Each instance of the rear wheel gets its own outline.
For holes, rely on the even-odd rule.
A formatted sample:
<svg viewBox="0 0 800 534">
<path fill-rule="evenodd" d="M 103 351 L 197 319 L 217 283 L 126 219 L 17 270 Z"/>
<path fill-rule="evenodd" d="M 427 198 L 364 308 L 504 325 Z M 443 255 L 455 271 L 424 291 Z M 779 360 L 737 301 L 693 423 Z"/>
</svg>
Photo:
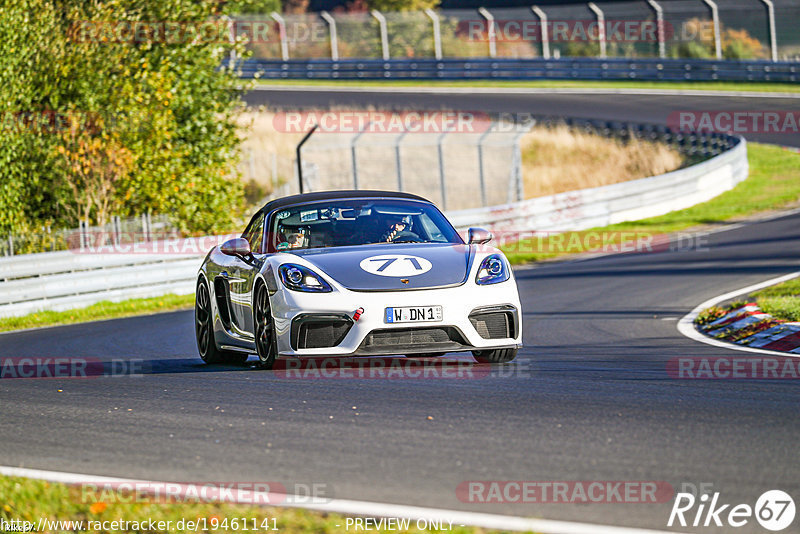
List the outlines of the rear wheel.
<svg viewBox="0 0 800 534">
<path fill-rule="evenodd" d="M 217 348 L 213 330 L 213 316 L 209 289 L 205 281 L 201 279 L 198 283 L 196 291 L 195 316 L 195 325 L 197 346 L 200 357 L 206 363 L 235 363 L 242 364 L 247 360 L 248 354 L 229 351 L 224 351 Z"/>
<path fill-rule="evenodd" d="M 254 310 L 255 338 L 256 349 L 261 366 L 266 369 L 272 369 L 277 355 L 277 342 L 269 300 L 269 298 L 266 287 L 262 284 L 257 287 Z"/>
<path fill-rule="evenodd" d="M 480 363 L 507 363 L 513 361 L 517 355 L 517 348 L 511 348 L 509 349 L 502 349 L 478 351 L 473 351 L 474 358 Z"/>
</svg>

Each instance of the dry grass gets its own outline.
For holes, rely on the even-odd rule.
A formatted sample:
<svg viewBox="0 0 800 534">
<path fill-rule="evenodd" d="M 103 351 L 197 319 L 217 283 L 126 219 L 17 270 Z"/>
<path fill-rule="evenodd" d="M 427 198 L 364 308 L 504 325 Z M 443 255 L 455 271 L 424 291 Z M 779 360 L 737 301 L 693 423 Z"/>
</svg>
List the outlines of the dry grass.
<svg viewBox="0 0 800 534">
<path fill-rule="evenodd" d="M 665 145 L 639 140 L 629 143 L 572 130 L 563 125 L 551 129 L 535 128 L 521 139 L 525 196 L 529 198 L 616 183 L 659 174 L 680 168 L 684 163 L 683 155 Z M 241 115 L 243 146 L 242 172 L 246 182 L 253 180 L 268 194 L 277 186 L 273 181 L 273 153 L 277 164 L 277 185 L 294 180 L 295 148 L 303 134 L 278 132 L 274 124 L 275 113 L 263 110 L 249 110 Z M 449 210 L 476 207 L 479 203 L 476 146 L 479 135 L 461 135 L 448 137 L 444 154 L 447 171 Z M 403 161 L 406 190 L 425 196 L 440 203 L 438 184 L 438 157 L 435 145 L 436 134 L 410 134 L 403 142 Z M 307 147 L 304 159 L 318 166 L 320 179 L 319 187 L 324 189 L 346 187 L 351 183 L 349 134 L 316 134 Z M 396 135 L 367 134 L 359 142 L 359 177 L 363 188 L 396 188 L 393 144 Z M 511 149 L 500 145 L 510 142 L 511 135 L 505 142 L 500 134 L 487 148 L 485 166 L 491 205 L 505 202 L 511 158 Z M 340 145 L 338 150 L 318 151 L 321 145 L 330 147 Z"/>
<path fill-rule="evenodd" d="M 549 195 L 562 192 L 606 185 L 665 173 L 680 168 L 684 162 L 683 156 L 666 145 L 639 140 L 628 143 L 591 134 L 571 130 L 565 126 L 559 126 L 551 129 L 535 128 L 521 140 L 525 194 L 529 198 Z"/>
<path fill-rule="evenodd" d="M 277 132 L 273 124 L 274 113 L 248 110 L 239 116 L 240 134 L 242 141 L 242 163 L 241 170 L 246 181 L 253 179 L 269 193 L 273 190 L 274 186 L 272 173 L 273 169 L 273 155 L 276 155 L 277 173 L 277 179 L 279 183 L 293 178 L 294 172 L 292 165 L 296 146 L 302 138 L 301 134 Z"/>
</svg>

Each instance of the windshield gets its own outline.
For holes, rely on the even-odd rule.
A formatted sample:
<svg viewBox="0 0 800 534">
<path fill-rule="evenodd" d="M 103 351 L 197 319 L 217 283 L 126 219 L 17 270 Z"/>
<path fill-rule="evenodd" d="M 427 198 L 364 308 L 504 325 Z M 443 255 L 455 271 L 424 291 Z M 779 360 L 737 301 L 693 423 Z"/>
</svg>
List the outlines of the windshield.
<svg viewBox="0 0 800 534">
<path fill-rule="evenodd" d="M 269 252 L 303 249 L 352 246 L 382 243 L 388 246 L 394 243 L 444 243 L 463 244 L 462 239 L 440 211 L 430 204 L 403 200 L 363 199 L 359 200 L 335 200 L 304 204 L 279 210 L 272 214 L 267 239 Z"/>
</svg>

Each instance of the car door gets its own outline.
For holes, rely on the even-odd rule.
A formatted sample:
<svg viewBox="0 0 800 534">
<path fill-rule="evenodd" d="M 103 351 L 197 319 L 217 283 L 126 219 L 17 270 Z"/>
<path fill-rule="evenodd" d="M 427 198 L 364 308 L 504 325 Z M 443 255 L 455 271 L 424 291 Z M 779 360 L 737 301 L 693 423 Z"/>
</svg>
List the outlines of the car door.
<svg viewBox="0 0 800 534">
<path fill-rule="evenodd" d="M 232 317 L 236 333 L 245 337 L 252 338 L 253 334 L 252 290 L 263 256 L 265 213 L 259 213 L 253 218 L 242 236 L 250 243 L 250 247 L 253 254 L 253 259 L 249 261 L 236 257 L 230 266 L 228 281 L 229 286 Z"/>
</svg>

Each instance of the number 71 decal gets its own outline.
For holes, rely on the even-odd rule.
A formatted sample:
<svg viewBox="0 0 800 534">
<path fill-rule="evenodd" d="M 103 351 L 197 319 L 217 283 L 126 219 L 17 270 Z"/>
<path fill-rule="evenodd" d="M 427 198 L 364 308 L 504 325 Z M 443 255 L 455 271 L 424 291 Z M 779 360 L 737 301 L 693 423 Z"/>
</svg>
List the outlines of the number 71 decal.
<svg viewBox="0 0 800 534">
<path fill-rule="evenodd" d="M 432 263 L 421 257 L 405 255 L 398 255 L 386 254 L 388 255 L 373 256 L 365 259 L 360 262 L 360 268 L 368 273 L 381 276 L 398 277 L 408 277 L 423 274 L 429 271 L 432 267 Z"/>
</svg>

